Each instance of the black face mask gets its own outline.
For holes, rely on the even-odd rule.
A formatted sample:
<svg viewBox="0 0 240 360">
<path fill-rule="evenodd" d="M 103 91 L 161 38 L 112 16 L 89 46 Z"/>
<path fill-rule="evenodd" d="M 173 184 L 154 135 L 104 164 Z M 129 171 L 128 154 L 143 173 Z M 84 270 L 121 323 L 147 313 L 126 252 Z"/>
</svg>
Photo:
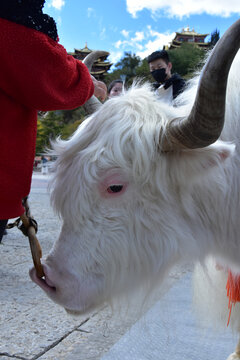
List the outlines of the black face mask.
<svg viewBox="0 0 240 360">
<path fill-rule="evenodd" d="M 163 83 L 165 80 L 167 75 L 166 73 L 166 69 L 164 68 L 160 68 L 162 69 L 158 69 L 151 72 L 151 74 L 155 80 L 159 83 Z"/>
</svg>

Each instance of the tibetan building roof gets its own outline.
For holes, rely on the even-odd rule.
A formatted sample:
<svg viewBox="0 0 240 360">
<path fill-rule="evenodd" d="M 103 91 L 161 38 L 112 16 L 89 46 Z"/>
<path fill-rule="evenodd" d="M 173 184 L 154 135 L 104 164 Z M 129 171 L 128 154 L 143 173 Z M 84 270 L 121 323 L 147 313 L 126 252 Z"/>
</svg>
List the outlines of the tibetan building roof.
<svg viewBox="0 0 240 360">
<path fill-rule="evenodd" d="M 106 53 L 108 54 L 101 57 L 99 57 L 94 63 L 91 72 L 92 75 L 101 80 L 103 79 L 103 75 L 109 70 L 112 65 L 113 64 L 106 60 L 109 55 L 109 53 Z M 93 50 L 88 48 L 87 43 L 86 43 L 84 48 L 80 49 L 74 49 L 74 52 L 69 53 L 67 54 L 71 55 L 79 60 L 84 60 L 84 59 L 87 55 L 93 51 Z"/>
<path fill-rule="evenodd" d="M 197 36 L 204 37 L 204 38 L 210 34 L 202 34 L 195 32 L 194 27 L 191 31 L 188 26 L 185 30 L 184 27 L 181 32 L 176 32 L 176 36 L 175 37 L 179 36 L 177 35 L 183 36 L 181 35 L 193 36 Z"/>
<path fill-rule="evenodd" d="M 75 49 L 75 51 L 83 52 L 84 53 L 88 53 L 92 52 L 92 50 L 88 48 L 87 43 L 86 41 L 85 46 L 84 48 L 79 50 Z"/>
<path fill-rule="evenodd" d="M 182 43 L 190 43 L 202 48 L 208 48 L 210 43 L 206 42 L 205 43 L 205 38 L 210 34 L 203 34 L 197 33 L 194 29 L 190 30 L 188 26 L 185 30 L 184 28 L 181 32 L 176 32 L 176 34 L 174 38 L 171 43 L 167 46 L 163 47 L 166 49 L 173 49 L 178 48 L 180 47 Z"/>
</svg>

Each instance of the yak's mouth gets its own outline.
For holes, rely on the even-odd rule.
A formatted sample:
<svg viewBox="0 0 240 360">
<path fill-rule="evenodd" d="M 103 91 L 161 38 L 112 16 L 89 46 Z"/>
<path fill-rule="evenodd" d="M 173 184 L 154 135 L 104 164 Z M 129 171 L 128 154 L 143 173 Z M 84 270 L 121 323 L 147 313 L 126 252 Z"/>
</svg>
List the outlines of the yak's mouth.
<svg viewBox="0 0 240 360">
<path fill-rule="evenodd" d="M 37 275 L 35 268 L 31 268 L 33 269 L 30 269 L 29 274 L 32 281 L 42 288 L 45 292 L 49 294 L 49 295 L 52 294 L 52 295 L 56 293 L 56 288 L 52 282 L 46 277 L 48 276 L 42 277 L 44 278 L 39 278 Z"/>
<path fill-rule="evenodd" d="M 37 276 L 36 268 L 31 268 L 29 272 L 30 277 L 33 282 L 40 287 L 51 300 L 65 308 L 66 312 L 72 315 L 81 315 L 95 308 L 101 303 L 104 302 L 99 297 L 99 289 L 102 284 L 102 278 L 97 276 L 93 276 L 86 279 L 80 278 L 82 281 L 74 274 L 69 274 L 65 277 L 61 277 L 59 274 L 54 272 L 52 268 L 49 268 L 48 264 L 43 263 L 43 267 L 44 277 L 41 278 Z"/>
<path fill-rule="evenodd" d="M 83 314 L 83 311 L 77 310 L 73 310 L 66 308 L 65 307 L 65 311 L 69 314 L 75 316 L 79 316 Z"/>
<path fill-rule="evenodd" d="M 29 273 L 31 280 L 41 288 L 52 300 L 58 303 L 59 303 L 58 298 L 57 290 L 56 288 L 46 275 L 45 273 L 45 276 L 41 278 L 37 276 L 37 272 L 36 272 L 35 268 L 31 268 L 33 269 L 30 269 Z M 77 316 L 82 314 L 82 311 L 77 310 L 73 310 L 64 306 L 63 304 L 60 303 L 65 309 L 68 314 Z"/>
</svg>

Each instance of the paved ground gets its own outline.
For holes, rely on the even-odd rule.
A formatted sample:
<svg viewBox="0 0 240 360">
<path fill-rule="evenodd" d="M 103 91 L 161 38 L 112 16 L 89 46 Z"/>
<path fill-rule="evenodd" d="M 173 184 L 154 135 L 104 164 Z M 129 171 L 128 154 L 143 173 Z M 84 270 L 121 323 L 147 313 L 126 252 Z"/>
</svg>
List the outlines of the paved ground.
<svg viewBox="0 0 240 360">
<path fill-rule="evenodd" d="M 154 305 L 144 317 L 135 323 L 139 315 L 132 310 L 123 316 L 117 313 L 113 315 L 108 306 L 84 316 L 74 318 L 69 315 L 60 307 L 50 301 L 40 289 L 29 280 L 28 271 L 32 264 L 28 241 L 17 229 L 11 229 L 4 238 L 0 248 L 0 360 L 14 359 L 31 360 L 37 359 L 44 360 L 171 360 L 225 360 L 230 352 L 234 349 L 236 342 L 230 335 L 230 331 L 213 336 L 208 330 L 201 334 L 197 330 L 191 310 L 191 272 L 187 271 L 183 277 L 184 271 L 178 269 L 170 278 L 169 286 L 172 286 L 170 292 Z M 34 174 L 30 199 L 31 211 L 38 221 L 39 225 L 39 239 L 45 256 L 60 232 L 60 223 L 58 219 L 53 213 L 49 204 L 49 197 L 46 189 L 48 176 Z M 182 278 L 179 282 L 175 283 L 177 278 Z"/>
</svg>

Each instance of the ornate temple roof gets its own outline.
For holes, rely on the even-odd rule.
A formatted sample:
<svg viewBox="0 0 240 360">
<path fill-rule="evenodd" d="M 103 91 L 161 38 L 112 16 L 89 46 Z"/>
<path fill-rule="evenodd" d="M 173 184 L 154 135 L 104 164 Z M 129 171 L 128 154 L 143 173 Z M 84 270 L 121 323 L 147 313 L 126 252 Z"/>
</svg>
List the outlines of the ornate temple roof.
<svg viewBox="0 0 240 360">
<path fill-rule="evenodd" d="M 109 55 L 109 53 L 106 54 L 108 55 L 105 55 L 99 58 L 94 62 L 91 73 L 94 76 L 99 80 L 103 80 L 103 77 L 105 73 L 109 70 L 112 65 L 113 64 L 106 60 Z M 67 53 L 70 55 L 71 55 L 79 60 L 84 60 L 84 59 L 87 55 L 93 51 L 92 49 L 89 49 L 86 41 L 85 46 L 85 47 L 81 49 L 74 49 L 74 52 Z"/>
<path fill-rule="evenodd" d="M 89 54 L 88 53 L 92 52 L 92 50 L 88 48 L 87 43 L 86 41 L 85 46 L 84 48 L 79 50 L 77 49 L 74 50 L 76 51 L 85 53 Z"/>
<path fill-rule="evenodd" d="M 210 43 L 206 42 L 205 43 L 205 38 L 210 34 L 203 34 L 197 33 L 194 29 L 190 30 L 189 26 L 185 29 L 183 28 L 181 32 L 176 32 L 174 39 L 172 41 L 169 45 L 170 46 L 164 46 L 165 49 L 172 49 L 180 47 L 182 43 L 190 43 L 202 48 L 208 48 Z"/>
<path fill-rule="evenodd" d="M 210 34 L 202 34 L 195 32 L 194 27 L 191 31 L 189 27 L 188 26 L 185 30 L 184 27 L 181 32 L 176 32 L 176 36 L 178 35 L 182 36 L 181 35 L 193 36 L 197 36 L 204 37 L 204 38 Z"/>
</svg>

